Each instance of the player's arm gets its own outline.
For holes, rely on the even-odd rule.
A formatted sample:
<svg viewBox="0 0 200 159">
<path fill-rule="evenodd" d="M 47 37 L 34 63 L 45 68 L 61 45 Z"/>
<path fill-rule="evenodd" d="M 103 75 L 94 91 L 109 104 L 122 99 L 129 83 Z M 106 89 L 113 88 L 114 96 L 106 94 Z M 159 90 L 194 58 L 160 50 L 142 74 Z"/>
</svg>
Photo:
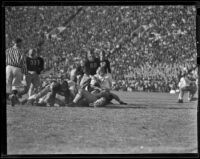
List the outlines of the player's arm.
<svg viewBox="0 0 200 159">
<path fill-rule="evenodd" d="M 90 67 L 88 62 L 86 61 L 84 65 L 83 71 L 84 73 L 85 74 L 89 76 L 90 74 Z"/>
<path fill-rule="evenodd" d="M 110 63 L 107 59 L 107 68 L 109 73 L 111 73 Z"/>
<path fill-rule="evenodd" d="M 28 75 L 27 65 L 28 65 L 30 64 L 26 62 L 30 62 L 28 61 L 27 60 L 26 56 L 22 54 L 21 56 L 21 60 L 22 72 L 23 74 Z"/>
<path fill-rule="evenodd" d="M 96 75 L 92 76 L 91 77 L 90 87 L 96 90 L 101 90 L 101 88 L 97 86 L 96 85 L 96 84 L 100 84 L 100 81 Z"/>
<path fill-rule="evenodd" d="M 42 72 L 44 69 L 44 59 L 42 58 L 40 58 L 40 68 Z"/>
<path fill-rule="evenodd" d="M 90 84 L 90 86 L 93 90 L 97 90 L 101 91 L 102 89 L 99 87 L 92 84 Z"/>
<path fill-rule="evenodd" d="M 40 74 L 44 69 L 44 62 L 43 58 L 39 58 L 38 61 L 39 59 L 39 67 L 38 74 Z"/>
<path fill-rule="evenodd" d="M 99 68 L 101 66 L 101 62 L 99 58 L 96 59 L 97 64 L 97 68 Z"/>
<path fill-rule="evenodd" d="M 112 89 L 112 82 L 110 78 L 108 78 L 109 88 Z"/>
</svg>

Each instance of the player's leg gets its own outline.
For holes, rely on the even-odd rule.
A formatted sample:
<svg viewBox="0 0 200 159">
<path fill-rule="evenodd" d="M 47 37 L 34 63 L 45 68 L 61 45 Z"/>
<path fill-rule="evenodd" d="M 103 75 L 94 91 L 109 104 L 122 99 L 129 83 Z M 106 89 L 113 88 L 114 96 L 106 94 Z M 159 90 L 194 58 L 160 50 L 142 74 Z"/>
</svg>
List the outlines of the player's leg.
<svg viewBox="0 0 200 159">
<path fill-rule="evenodd" d="M 34 86 L 32 82 L 31 82 L 28 92 L 28 97 L 32 96 L 33 94 Z"/>
<path fill-rule="evenodd" d="M 63 96 L 59 96 L 61 95 L 56 94 L 55 100 L 55 104 L 58 104 L 60 106 L 65 106 L 66 102 L 65 101 L 65 97 Z"/>
<path fill-rule="evenodd" d="M 32 75 L 31 83 L 28 94 L 29 94 L 29 96 L 33 95 L 35 91 L 36 94 L 40 85 L 40 80 L 39 75 L 35 73 L 35 74 Z"/>
<path fill-rule="evenodd" d="M 191 85 L 190 89 L 188 91 L 188 100 L 191 101 L 192 101 L 197 90 L 196 84 L 194 83 L 195 84 Z"/>
<path fill-rule="evenodd" d="M 189 86 L 184 86 L 186 87 L 181 87 L 179 90 L 178 103 L 183 103 L 183 101 L 184 93 L 190 90 Z"/>
<path fill-rule="evenodd" d="M 11 66 L 6 66 L 6 92 L 9 96 L 11 94 L 12 88 L 13 77 L 12 68 Z"/>
<path fill-rule="evenodd" d="M 45 99 L 47 98 L 48 94 L 47 92 L 47 94 L 40 98 L 39 99 L 36 103 L 37 106 L 46 106 Z"/>
<path fill-rule="evenodd" d="M 88 80 L 89 82 L 90 77 L 88 75 L 84 74 L 80 82 L 80 87 L 81 85 L 82 89 L 87 82 Z"/>
<path fill-rule="evenodd" d="M 50 93 L 50 89 L 51 90 L 49 85 L 44 88 L 39 92 L 35 95 L 35 99 L 37 100 L 42 97 L 45 96 L 49 91 Z"/>
<path fill-rule="evenodd" d="M 19 91 L 20 96 L 22 96 L 29 92 L 29 90 L 31 83 L 32 76 L 29 72 L 27 76 L 26 74 L 26 85 L 24 91 L 20 92 Z"/>
<path fill-rule="evenodd" d="M 75 82 L 76 83 L 77 82 L 77 78 L 75 73 L 70 75 L 70 80 Z"/>
<path fill-rule="evenodd" d="M 46 96 L 45 95 L 44 104 L 45 102 L 47 106 L 54 106 L 56 99 L 56 94 L 52 92 L 48 92 Z"/>
<path fill-rule="evenodd" d="M 179 89 L 178 103 L 183 103 L 183 98 L 185 89 L 183 88 L 185 87 Z"/>
<path fill-rule="evenodd" d="M 90 103 L 90 106 L 97 107 L 101 107 L 106 105 L 109 104 L 110 101 L 115 98 L 115 99 L 119 101 L 121 100 L 117 97 L 119 96 L 115 96 L 115 94 L 113 98 L 112 94 L 108 91 L 103 91 L 101 92 L 93 94 L 96 96 L 97 100 L 93 101 L 95 102 Z"/>
<path fill-rule="evenodd" d="M 82 93 L 83 97 L 88 103 L 92 103 L 98 99 L 94 94 L 92 94 L 89 92 L 83 89 L 82 88 Z"/>
<path fill-rule="evenodd" d="M 20 91 L 19 88 L 21 87 L 23 78 L 23 75 L 20 68 L 14 67 L 12 68 L 13 74 L 12 89 L 13 95 L 12 100 L 14 97 L 14 102 L 12 102 L 12 104 L 13 106 L 18 103 L 20 103 L 18 99 L 18 92 Z"/>
<path fill-rule="evenodd" d="M 39 92 L 38 93 L 31 96 L 27 99 L 26 98 L 23 102 L 22 100 L 21 103 L 22 105 L 28 102 L 29 103 L 33 104 L 34 102 L 38 103 L 39 99 L 43 97 L 49 92 L 50 92 L 51 88 L 50 90 L 50 85 L 48 85 Z"/>
<path fill-rule="evenodd" d="M 15 106 L 15 104 L 17 103 L 16 94 L 15 96 L 14 92 L 12 92 L 13 75 L 13 71 L 12 68 L 14 67 L 10 66 L 6 66 L 6 98 L 11 101 L 11 105 L 14 106 Z"/>
<path fill-rule="evenodd" d="M 110 96 L 113 100 L 114 99 L 121 104 L 125 105 L 128 104 L 124 102 L 115 94 L 110 92 Z"/>
<path fill-rule="evenodd" d="M 103 107 L 107 105 L 109 103 L 107 99 L 105 98 L 107 97 L 102 97 L 98 99 L 92 103 L 89 104 L 89 106 L 96 107 Z"/>
<path fill-rule="evenodd" d="M 79 85 L 81 81 L 83 76 L 82 75 L 78 75 L 77 78 L 77 84 Z"/>
<path fill-rule="evenodd" d="M 41 99 L 43 100 L 39 100 L 41 101 L 38 103 L 41 103 L 39 104 L 44 103 L 48 106 L 54 106 L 56 100 L 56 96 L 57 92 L 56 94 L 57 88 L 56 90 L 57 85 L 53 85 L 55 86 L 51 86 L 54 88 L 50 89 L 50 92 L 46 92 L 48 93 Z"/>
<path fill-rule="evenodd" d="M 85 101 L 89 102 L 87 103 L 92 103 L 97 100 L 97 97 L 89 92 L 83 89 L 79 89 L 79 90 L 74 99 L 73 98 L 73 103 L 68 106 L 72 106 L 71 105 L 73 106 L 77 104 L 78 104 L 81 99 L 85 99 Z"/>
<path fill-rule="evenodd" d="M 69 105 L 70 101 L 71 103 L 74 97 L 71 93 L 70 89 L 68 92 L 64 93 L 64 101 L 67 105 L 68 103 Z"/>
</svg>

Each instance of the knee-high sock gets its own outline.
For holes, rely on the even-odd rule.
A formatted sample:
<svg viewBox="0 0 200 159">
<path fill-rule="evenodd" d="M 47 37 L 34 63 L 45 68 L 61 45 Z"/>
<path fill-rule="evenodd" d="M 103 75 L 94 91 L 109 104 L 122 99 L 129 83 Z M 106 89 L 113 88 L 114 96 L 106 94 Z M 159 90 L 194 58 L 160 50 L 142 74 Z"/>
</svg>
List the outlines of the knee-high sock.
<svg viewBox="0 0 200 159">
<path fill-rule="evenodd" d="M 179 94 L 178 99 L 182 100 L 184 95 L 184 91 L 181 87 L 180 90 Z"/>
<path fill-rule="evenodd" d="M 74 103 L 78 103 L 78 102 L 82 97 L 83 95 L 82 90 L 79 90 L 79 91 L 76 95 L 73 101 Z"/>
</svg>

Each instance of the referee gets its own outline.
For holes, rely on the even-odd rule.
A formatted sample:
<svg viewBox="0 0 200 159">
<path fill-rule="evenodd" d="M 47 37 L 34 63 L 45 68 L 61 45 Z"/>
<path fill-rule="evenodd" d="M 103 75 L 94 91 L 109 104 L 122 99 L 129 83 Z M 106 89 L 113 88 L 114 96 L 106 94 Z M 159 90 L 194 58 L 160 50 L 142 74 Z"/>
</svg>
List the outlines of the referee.
<svg viewBox="0 0 200 159">
<path fill-rule="evenodd" d="M 14 107 L 16 103 L 17 105 L 18 99 L 18 94 L 19 88 L 22 84 L 21 83 L 23 78 L 23 74 L 27 75 L 26 60 L 25 56 L 22 52 L 21 49 L 22 43 L 22 39 L 18 38 L 14 41 L 14 43 L 13 47 L 7 49 L 6 52 L 6 89 L 7 97 L 10 97 L 12 107 L 13 105 Z"/>
</svg>

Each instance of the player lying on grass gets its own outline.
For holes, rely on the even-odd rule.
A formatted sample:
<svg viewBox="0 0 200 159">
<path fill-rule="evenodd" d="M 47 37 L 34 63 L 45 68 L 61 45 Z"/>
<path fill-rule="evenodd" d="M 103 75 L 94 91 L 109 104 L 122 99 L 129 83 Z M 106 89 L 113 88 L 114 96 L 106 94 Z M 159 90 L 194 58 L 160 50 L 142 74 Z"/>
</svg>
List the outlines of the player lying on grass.
<svg viewBox="0 0 200 159">
<path fill-rule="evenodd" d="M 81 88 L 80 86 L 76 84 L 77 83 L 71 80 L 60 81 L 58 80 L 50 80 L 50 82 L 47 81 L 46 85 L 43 86 L 39 92 L 33 95 L 27 99 L 25 99 L 22 101 L 21 102 L 22 105 L 27 104 L 42 106 L 54 106 L 54 104 L 56 104 L 60 106 L 64 106 L 69 103 L 71 103 L 73 99 L 77 93 L 79 88 Z M 87 83 L 83 84 L 83 88 L 85 88 L 85 84 L 87 85 Z"/>
<path fill-rule="evenodd" d="M 69 106 L 77 106 L 81 105 L 92 106 L 104 106 L 107 104 L 108 104 L 114 99 L 121 104 L 126 104 L 125 102 L 121 101 L 119 97 L 113 93 L 110 92 L 111 87 L 111 83 L 108 75 L 107 77 L 106 74 L 102 66 L 97 70 L 97 74 L 93 76 L 85 82 L 84 87 L 80 88 L 73 101 Z M 87 86 L 87 90 L 85 89 Z"/>
<path fill-rule="evenodd" d="M 31 104 L 35 103 L 36 105 L 45 106 L 54 106 L 54 104 L 58 104 L 59 106 L 63 106 L 68 105 L 68 104 L 73 98 L 73 102 L 68 106 L 87 106 L 91 105 L 96 106 L 104 106 L 109 103 L 113 98 L 121 104 L 127 104 L 120 100 L 118 96 L 110 92 L 109 90 L 111 87 L 107 84 L 111 82 L 106 82 L 107 77 L 105 75 L 105 79 L 104 80 L 104 75 L 102 72 L 102 68 L 96 72 L 100 73 L 91 78 L 88 78 L 88 80 L 84 82 L 81 86 L 77 85 L 74 81 L 68 80 L 70 81 L 65 81 L 61 83 L 57 82 L 53 82 L 44 88 L 38 93 L 32 96 L 27 100 L 21 104 L 23 104 L 27 103 Z"/>
<path fill-rule="evenodd" d="M 183 74 L 183 75 L 180 80 L 179 85 L 179 90 L 178 103 L 183 103 L 183 99 L 185 91 L 186 92 L 188 92 L 188 100 L 191 101 L 194 99 L 194 96 L 197 90 L 196 80 L 192 77 L 192 74 L 187 72 L 186 70 Z"/>
<path fill-rule="evenodd" d="M 68 82 L 66 81 L 59 82 L 55 81 L 52 82 L 52 83 L 48 85 L 44 88 L 38 93 L 33 95 L 21 102 L 21 104 L 25 104 L 25 103 L 34 105 L 33 104 L 35 103 L 35 105 L 42 106 L 54 106 L 54 104 L 58 104 L 60 106 L 64 106 L 64 105 L 69 103 L 70 101 L 71 93 L 68 86 Z"/>
</svg>

